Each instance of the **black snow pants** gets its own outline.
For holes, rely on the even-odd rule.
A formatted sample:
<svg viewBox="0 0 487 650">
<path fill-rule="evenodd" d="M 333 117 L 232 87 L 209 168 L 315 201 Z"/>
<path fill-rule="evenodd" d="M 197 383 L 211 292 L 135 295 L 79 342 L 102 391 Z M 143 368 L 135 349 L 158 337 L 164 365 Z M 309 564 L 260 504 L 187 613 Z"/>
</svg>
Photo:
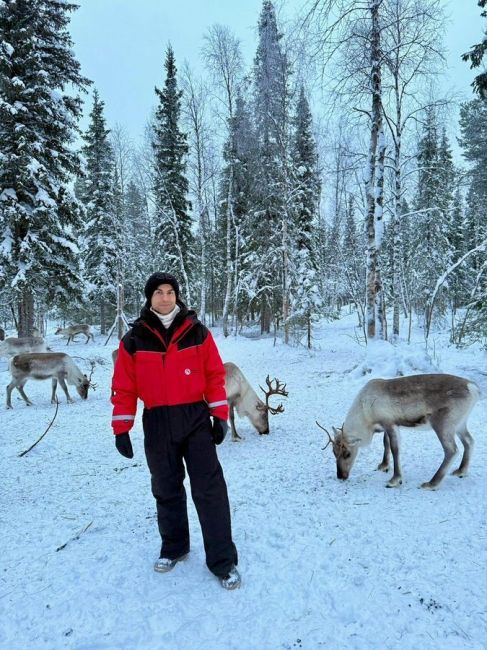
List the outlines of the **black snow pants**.
<svg viewBox="0 0 487 650">
<path fill-rule="evenodd" d="M 158 407 L 144 410 L 143 419 L 145 453 L 151 476 L 152 492 L 156 500 L 158 525 L 162 540 L 161 557 L 174 559 L 189 552 L 190 546 L 186 493 L 183 483 L 185 476 L 184 460 L 190 481 L 192 497 L 196 508 L 202 530 L 207 566 L 216 576 L 223 577 L 238 561 L 237 550 L 232 540 L 230 511 L 226 484 L 211 435 L 211 422 L 206 401 L 182 405 Z"/>
</svg>

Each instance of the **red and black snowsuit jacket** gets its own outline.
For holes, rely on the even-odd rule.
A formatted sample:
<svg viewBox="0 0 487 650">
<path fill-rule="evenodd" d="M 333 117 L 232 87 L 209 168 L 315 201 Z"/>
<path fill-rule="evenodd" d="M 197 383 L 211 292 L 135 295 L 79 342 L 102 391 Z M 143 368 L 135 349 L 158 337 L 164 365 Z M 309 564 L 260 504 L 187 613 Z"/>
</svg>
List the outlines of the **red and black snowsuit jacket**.
<svg viewBox="0 0 487 650">
<path fill-rule="evenodd" d="M 184 412 L 184 405 L 206 401 L 211 415 L 228 420 L 228 408 L 225 386 L 225 368 L 211 333 L 197 318 L 195 312 L 188 310 L 183 303 L 178 302 L 181 310 L 167 331 L 156 315 L 146 305 L 142 310 L 140 318 L 135 321 L 131 329 L 121 340 L 112 381 L 112 400 L 113 407 L 112 425 L 115 434 L 127 432 L 132 428 L 135 417 L 138 398 L 142 400 L 146 409 L 176 406 Z"/>
</svg>

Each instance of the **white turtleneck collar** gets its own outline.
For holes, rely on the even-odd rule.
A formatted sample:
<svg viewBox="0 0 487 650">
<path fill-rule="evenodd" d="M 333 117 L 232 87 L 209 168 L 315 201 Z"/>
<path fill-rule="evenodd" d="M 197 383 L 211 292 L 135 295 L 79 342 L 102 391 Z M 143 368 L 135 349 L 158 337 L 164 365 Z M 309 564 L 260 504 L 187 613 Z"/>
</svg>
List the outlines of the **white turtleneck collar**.
<svg viewBox="0 0 487 650">
<path fill-rule="evenodd" d="M 158 317 L 165 329 L 167 329 L 170 327 L 176 316 L 180 311 L 180 307 L 176 304 L 172 311 L 165 315 L 161 314 L 156 311 L 151 307 L 150 310 Z"/>
</svg>

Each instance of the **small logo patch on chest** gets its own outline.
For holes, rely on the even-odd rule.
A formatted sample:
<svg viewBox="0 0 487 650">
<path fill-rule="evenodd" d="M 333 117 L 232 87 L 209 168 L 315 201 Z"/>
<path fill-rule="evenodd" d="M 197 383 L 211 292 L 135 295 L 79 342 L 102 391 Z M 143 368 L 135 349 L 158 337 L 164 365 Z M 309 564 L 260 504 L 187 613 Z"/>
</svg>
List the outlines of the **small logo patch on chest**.
<svg viewBox="0 0 487 650">
<path fill-rule="evenodd" d="M 188 368 L 186 368 L 184 372 L 185 372 L 186 375 L 190 375 L 191 374 L 191 370 Z"/>
</svg>

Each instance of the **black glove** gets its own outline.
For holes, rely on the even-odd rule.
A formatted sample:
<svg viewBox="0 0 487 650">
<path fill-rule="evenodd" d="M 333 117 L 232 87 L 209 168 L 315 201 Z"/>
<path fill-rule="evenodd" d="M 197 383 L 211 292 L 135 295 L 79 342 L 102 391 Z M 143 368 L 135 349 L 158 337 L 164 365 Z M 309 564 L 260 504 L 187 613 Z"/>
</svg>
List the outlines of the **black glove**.
<svg viewBox="0 0 487 650">
<path fill-rule="evenodd" d="M 221 444 L 225 438 L 226 434 L 228 430 L 228 425 L 226 421 L 221 419 L 217 417 L 213 417 L 212 436 L 213 442 L 217 445 Z"/>
<path fill-rule="evenodd" d="M 115 435 L 115 442 L 118 452 L 122 455 L 127 458 L 133 458 L 134 454 L 129 434 L 130 433 L 126 432 L 121 434 Z"/>
</svg>

